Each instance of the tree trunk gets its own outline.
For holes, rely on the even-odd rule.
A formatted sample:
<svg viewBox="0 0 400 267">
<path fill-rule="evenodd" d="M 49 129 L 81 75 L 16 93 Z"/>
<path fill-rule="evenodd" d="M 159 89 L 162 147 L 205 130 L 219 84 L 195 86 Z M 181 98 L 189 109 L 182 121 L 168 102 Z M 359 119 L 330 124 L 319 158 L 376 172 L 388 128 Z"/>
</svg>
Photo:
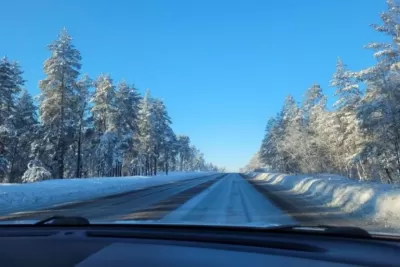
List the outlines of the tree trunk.
<svg viewBox="0 0 400 267">
<path fill-rule="evenodd" d="M 167 150 L 165 150 L 164 154 L 165 152 L 165 156 L 164 169 L 164 170 L 167 176 L 168 174 L 168 165 L 169 159 Z"/>
<path fill-rule="evenodd" d="M 388 168 L 385 168 L 385 171 L 388 178 L 388 182 L 389 184 L 393 183 L 393 179 L 392 179 L 390 171 L 389 172 Z"/>
<path fill-rule="evenodd" d="M 82 128 L 82 124 L 80 121 L 78 136 L 77 153 L 77 164 L 76 175 L 75 173 L 76 178 L 81 178 L 81 138 L 82 132 L 81 134 Z"/>
<path fill-rule="evenodd" d="M 157 175 L 157 157 L 154 157 L 154 175 Z"/>
<path fill-rule="evenodd" d="M 362 174 L 360 170 L 360 164 L 358 163 L 356 163 L 357 174 L 359 178 L 359 180 L 363 181 L 364 179 Z"/>
<path fill-rule="evenodd" d="M 14 181 L 14 175 L 13 171 L 15 162 L 15 158 L 18 145 L 19 141 L 19 138 L 17 138 L 14 145 L 12 154 L 10 170 L 9 175 L 9 182 L 13 183 Z"/>
<path fill-rule="evenodd" d="M 386 103 L 389 109 L 391 114 L 389 114 L 390 117 L 392 121 L 392 125 L 394 133 L 394 138 L 393 142 L 392 142 L 395 148 L 396 163 L 396 168 L 399 173 L 400 169 L 400 135 L 398 119 L 398 113 L 396 108 L 397 104 L 397 99 L 396 97 L 392 95 L 391 90 L 387 90 L 387 99 Z M 385 79 L 384 81 L 384 88 L 388 88 L 386 87 L 388 86 Z"/>
<path fill-rule="evenodd" d="M 148 176 L 149 167 L 148 156 L 146 156 L 145 167 L 145 176 Z"/>
<path fill-rule="evenodd" d="M 64 111 L 65 113 L 64 106 L 64 81 L 62 78 L 60 90 L 61 89 L 60 110 L 60 119 L 58 131 L 58 138 L 57 149 L 56 153 L 58 154 L 57 157 L 57 178 L 63 179 L 64 177 L 64 161 L 65 147 L 63 134 L 64 132 L 64 122 L 65 116 Z"/>
</svg>

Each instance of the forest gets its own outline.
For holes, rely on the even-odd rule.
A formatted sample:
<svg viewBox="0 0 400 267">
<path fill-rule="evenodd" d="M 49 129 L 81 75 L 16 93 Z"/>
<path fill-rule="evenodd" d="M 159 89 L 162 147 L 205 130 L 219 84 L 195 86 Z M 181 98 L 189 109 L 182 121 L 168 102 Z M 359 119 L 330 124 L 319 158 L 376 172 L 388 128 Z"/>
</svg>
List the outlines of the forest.
<svg viewBox="0 0 400 267">
<path fill-rule="evenodd" d="M 276 171 L 288 173 L 309 174 L 326 173 L 337 174 L 360 180 L 379 180 L 386 183 L 392 183 L 400 181 L 400 27 L 400 7 L 394 0 L 388 0 L 387 5 L 387 10 L 380 15 L 382 21 L 381 25 L 371 25 L 374 30 L 387 36 L 389 41 L 385 43 L 371 42 L 364 47 L 372 51 L 376 64 L 361 70 L 355 71 L 349 69 L 342 59 L 337 59 L 336 68 L 329 85 L 335 89 L 334 98 L 334 104 L 332 108 L 327 107 L 328 99 L 319 84 L 312 84 L 305 92 L 304 98 L 299 104 L 292 95 L 287 96 L 279 113 L 268 120 L 263 140 L 260 148 L 247 167 L 251 169 L 263 167 Z"/>
<path fill-rule="evenodd" d="M 203 154 L 192 144 L 188 136 L 175 134 L 171 126 L 172 122 L 163 101 L 152 96 L 148 89 L 142 97 L 135 86 L 124 81 L 116 82 L 107 74 L 103 74 L 93 80 L 89 75 L 81 73 L 81 53 L 73 44 L 71 37 L 64 28 L 56 40 L 46 47 L 50 53 L 43 65 L 45 78 L 39 81 L 40 95 L 33 97 L 24 87 L 23 70 L 17 61 L 9 60 L 6 56 L 0 60 L 0 182 L 17 183 L 53 179 L 142 175 L 155 175 L 159 172 L 180 171 L 223 171 L 211 163 L 206 162 Z"/>
</svg>

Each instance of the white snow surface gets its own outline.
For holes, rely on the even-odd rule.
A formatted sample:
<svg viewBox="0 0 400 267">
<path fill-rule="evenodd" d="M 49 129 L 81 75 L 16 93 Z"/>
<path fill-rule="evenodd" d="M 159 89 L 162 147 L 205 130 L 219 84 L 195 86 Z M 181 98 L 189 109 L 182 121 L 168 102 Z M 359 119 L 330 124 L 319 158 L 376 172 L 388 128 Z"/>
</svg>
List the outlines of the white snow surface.
<svg viewBox="0 0 400 267">
<path fill-rule="evenodd" d="M 251 176 L 255 179 L 264 181 L 269 184 L 281 187 L 294 193 L 303 195 L 317 204 L 322 206 L 338 208 L 343 211 L 344 215 L 350 218 L 355 217 L 370 220 L 390 228 L 400 229 L 400 184 L 385 184 L 374 182 L 361 182 L 336 175 L 330 175 L 326 174 L 320 175 L 291 175 L 276 173 L 252 173 L 246 174 Z"/>
<path fill-rule="evenodd" d="M 129 191 L 176 181 L 205 176 L 213 174 L 209 172 L 173 172 L 168 175 L 123 177 L 68 179 L 57 179 L 31 183 L 23 184 L 0 184 L 0 215 L 25 211 L 39 210 L 53 206 L 81 201 Z"/>
<path fill-rule="evenodd" d="M 257 191 L 244 179 L 238 174 L 229 174 L 196 196 L 191 199 L 174 211 L 165 216 L 161 221 L 165 223 L 209 224 L 216 225 L 235 225 L 258 226 L 275 226 L 285 224 L 291 224 L 295 223 L 294 221 L 275 206 Z"/>
</svg>

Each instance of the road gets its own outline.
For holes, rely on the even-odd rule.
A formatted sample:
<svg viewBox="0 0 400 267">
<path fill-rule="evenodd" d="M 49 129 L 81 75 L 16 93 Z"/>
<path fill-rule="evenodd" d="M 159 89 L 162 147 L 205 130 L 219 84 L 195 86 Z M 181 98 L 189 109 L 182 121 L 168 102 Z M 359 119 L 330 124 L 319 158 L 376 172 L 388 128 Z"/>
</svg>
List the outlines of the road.
<svg viewBox="0 0 400 267">
<path fill-rule="evenodd" d="M 241 224 L 272 225 L 284 223 L 294 223 L 293 219 L 276 206 L 245 179 L 238 174 L 217 174 L 154 186 L 121 194 L 70 204 L 61 205 L 37 211 L 27 211 L 1 216 L 0 221 L 23 220 L 39 220 L 57 215 L 72 216 L 83 216 L 94 222 L 128 222 L 148 220 L 170 223 L 201 223 L 224 224 Z"/>
<path fill-rule="evenodd" d="M 176 210 L 165 216 L 163 220 L 167 222 L 174 222 L 178 221 L 188 223 L 203 223 L 233 225 L 241 224 L 252 225 L 273 225 L 294 223 L 294 220 L 277 207 L 266 197 L 260 193 L 246 180 L 238 174 L 229 174 L 195 197 L 189 200 Z"/>
<path fill-rule="evenodd" d="M 22 212 L 6 214 L 0 217 L 0 223 L 7 223 L 13 221 L 36 221 L 58 215 L 69 216 L 83 216 L 95 223 L 136 223 L 145 221 L 164 223 L 242 225 L 267 226 L 302 223 L 310 225 L 321 224 L 348 225 L 359 226 L 366 228 L 378 229 L 378 226 L 365 221 L 346 220 L 339 211 L 309 203 L 305 199 L 287 192 L 271 188 L 263 182 L 254 180 L 236 173 L 216 174 L 170 182 L 156 186 L 152 186 L 118 194 L 84 201 L 63 204 L 40 210 L 26 210 Z"/>
</svg>

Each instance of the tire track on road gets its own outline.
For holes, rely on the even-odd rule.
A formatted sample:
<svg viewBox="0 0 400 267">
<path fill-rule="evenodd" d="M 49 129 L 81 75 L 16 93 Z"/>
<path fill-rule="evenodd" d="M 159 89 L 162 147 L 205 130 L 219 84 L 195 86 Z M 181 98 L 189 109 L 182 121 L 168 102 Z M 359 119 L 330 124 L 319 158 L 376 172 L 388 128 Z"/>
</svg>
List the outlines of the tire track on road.
<svg viewBox="0 0 400 267">
<path fill-rule="evenodd" d="M 91 218 L 92 217 L 102 217 L 100 213 L 104 213 L 104 217 L 109 216 L 113 213 L 118 213 L 118 209 L 125 205 L 133 207 L 128 211 L 131 212 L 136 208 L 142 208 L 146 203 L 150 202 L 150 205 L 156 202 L 172 196 L 174 194 L 191 187 L 205 182 L 211 180 L 215 180 L 216 174 L 193 178 L 185 180 L 171 182 L 164 184 L 143 188 L 121 193 L 84 201 L 54 206 L 46 209 L 35 211 L 20 212 L 15 214 L 6 215 L 0 217 L 0 221 L 20 219 L 33 220 L 38 219 L 38 220 L 56 215 L 73 216 L 83 216 Z"/>
<path fill-rule="evenodd" d="M 247 222 L 251 222 L 252 220 L 252 218 L 250 216 L 248 207 L 247 207 L 243 192 L 242 187 L 239 187 L 239 192 L 240 198 L 243 208 L 243 209 Z"/>
<path fill-rule="evenodd" d="M 192 198 L 199 194 L 224 177 L 227 174 L 222 174 L 214 179 L 207 181 L 196 186 L 192 187 L 177 194 L 169 198 L 154 204 L 149 207 L 135 211 L 134 213 L 122 216 L 119 220 L 160 220 L 166 216 L 166 215 L 175 210 Z"/>
</svg>

